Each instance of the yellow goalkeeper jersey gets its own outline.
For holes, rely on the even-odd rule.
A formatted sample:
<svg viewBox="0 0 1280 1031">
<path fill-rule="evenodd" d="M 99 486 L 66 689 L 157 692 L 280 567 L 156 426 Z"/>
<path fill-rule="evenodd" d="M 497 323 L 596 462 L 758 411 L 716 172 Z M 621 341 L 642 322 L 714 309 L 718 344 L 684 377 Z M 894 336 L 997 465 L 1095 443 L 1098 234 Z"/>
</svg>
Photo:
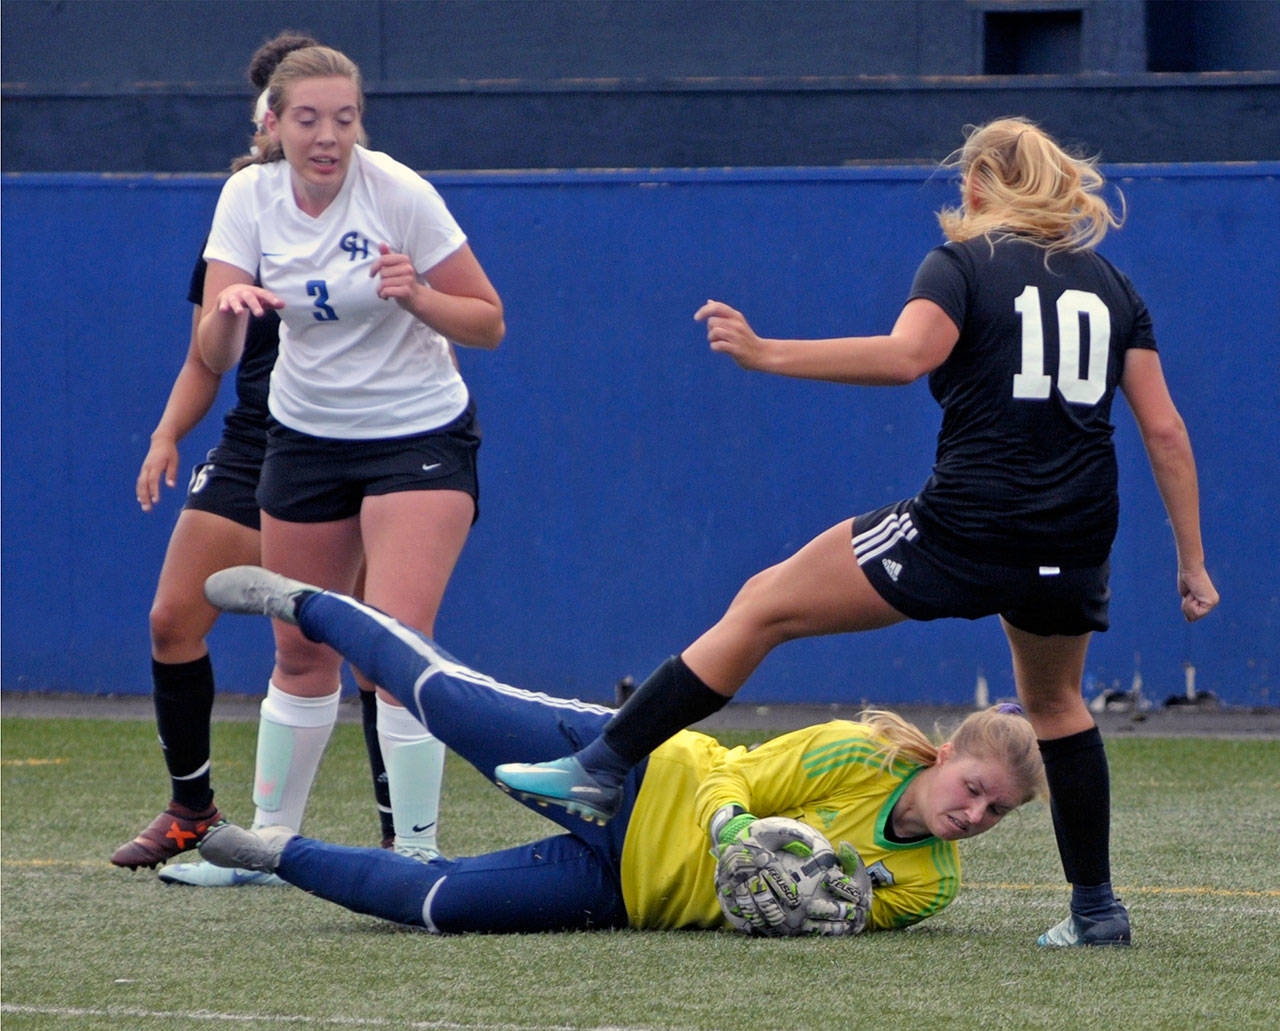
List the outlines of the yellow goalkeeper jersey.
<svg viewBox="0 0 1280 1031">
<path fill-rule="evenodd" d="M 865 725 L 848 721 L 834 721 L 785 734 L 754 748 L 727 748 L 708 735 L 683 730 L 652 753 L 625 835 L 620 877 L 630 923 L 638 928 L 714 927 L 724 922 L 714 889 L 715 862 L 707 829 L 711 816 L 723 805 L 736 803 L 757 817 L 780 816 L 798 819 L 818 829 L 834 844 L 847 840 L 863 856 L 876 890 L 867 929 L 881 930 L 907 926 L 937 913 L 954 899 L 961 876 L 956 844 L 933 837 L 905 844 L 889 841 L 884 832 L 891 810 L 910 781 L 923 767 L 900 760 L 883 769 L 878 753 L 885 743 Z"/>
</svg>

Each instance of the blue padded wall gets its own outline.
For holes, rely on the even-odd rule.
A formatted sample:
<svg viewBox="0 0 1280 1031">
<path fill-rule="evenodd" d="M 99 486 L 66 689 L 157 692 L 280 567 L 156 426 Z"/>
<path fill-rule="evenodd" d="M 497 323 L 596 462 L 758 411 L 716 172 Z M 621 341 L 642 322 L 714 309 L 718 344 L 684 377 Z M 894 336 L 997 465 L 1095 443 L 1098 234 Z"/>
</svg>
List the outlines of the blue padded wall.
<svg viewBox="0 0 1280 1031">
<path fill-rule="evenodd" d="M 748 374 L 709 350 L 692 313 L 709 296 L 740 306 L 763 334 L 816 336 L 884 330 L 892 323 L 921 255 L 939 239 L 933 211 L 956 198 L 948 177 L 917 168 L 454 174 L 433 176 L 505 300 L 510 332 L 498 352 L 460 354 L 483 421 L 481 516 L 447 595 L 437 633 L 463 661 L 523 686 L 607 701 L 619 675 L 642 675 L 716 619 L 742 580 L 843 518 L 914 492 L 928 474 L 939 417 L 923 383 L 896 389 L 859 389 Z M 167 493 L 158 512 L 142 515 L 132 497 L 137 468 L 187 344 L 186 279 L 216 201 L 218 178 L 73 175 L 6 175 L 3 184 L 3 688 L 101 693 L 149 693 L 147 610 L 181 493 Z M 1129 224 L 1102 247 L 1129 273 L 1153 310 L 1168 377 L 1198 450 L 1208 556 L 1225 602 L 1207 621 L 1188 627 L 1178 613 L 1172 540 L 1130 415 L 1116 404 L 1123 499 L 1113 578 L 1113 630 L 1095 639 L 1088 670 L 1090 689 L 1129 685 L 1137 669 L 1154 699 L 1183 690 L 1184 662 L 1196 666 L 1198 687 L 1234 704 L 1275 704 L 1280 638 L 1277 511 L 1280 507 L 1280 268 L 1280 164 L 1110 167 L 1130 206 Z M 981 671 L 994 697 L 1013 693 L 1006 649 L 997 623 L 906 625 L 871 635 L 792 643 L 770 657 L 741 697 L 760 702 L 968 702 Z M 261 694 L 272 659 L 267 621 L 226 617 L 211 640 L 221 690 Z M 213 418 L 183 445 L 187 468 L 217 439 Z"/>
</svg>

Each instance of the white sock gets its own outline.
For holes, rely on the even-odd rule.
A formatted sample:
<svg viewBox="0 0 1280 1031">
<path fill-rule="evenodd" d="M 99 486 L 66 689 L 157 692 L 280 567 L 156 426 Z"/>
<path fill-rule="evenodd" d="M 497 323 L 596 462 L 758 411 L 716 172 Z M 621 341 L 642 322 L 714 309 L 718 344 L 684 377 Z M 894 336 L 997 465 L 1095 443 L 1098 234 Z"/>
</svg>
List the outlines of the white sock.
<svg viewBox="0 0 1280 1031">
<path fill-rule="evenodd" d="M 446 747 L 405 708 L 388 703 L 379 697 L 377 701 L 377 730 L 387 775 L 397 849 L 437 849 L 439 803 Z"/>
<path fill-rule="evenodd" d="M 253 827 L 282 824 L 300 832 L 307 800 L 320 762 L 336 720 L 341 689 L 328 696 L 309 698 L 290 695 L 269 682 L 267 696 L 261 705 L 253 795 L 256 808 Z"/>
</svg>

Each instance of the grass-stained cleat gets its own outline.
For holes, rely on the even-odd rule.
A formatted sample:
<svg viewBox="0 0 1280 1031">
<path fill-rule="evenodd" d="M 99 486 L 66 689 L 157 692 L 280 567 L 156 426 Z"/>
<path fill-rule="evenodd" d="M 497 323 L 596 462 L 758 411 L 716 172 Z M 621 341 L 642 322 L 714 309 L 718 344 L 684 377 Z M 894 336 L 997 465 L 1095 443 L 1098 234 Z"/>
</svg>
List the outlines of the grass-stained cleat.
<svg viewBox="0 0 1280 1031">
<path fill-rule="evenodd" d="M 279 864 L 281 854 L 288 841 L 297 836 L 297 832 L 285 825 L 268 826 L 252 830 L 224 821 L 209 831 L 200 845 L 201 857 L 218 867 L 267 873 L 274 873 Z"/>
<path fill-rule="evenodd" d="M 320 589 L 257 566 L 242 565 L 221 570 L 206 578 L 204 589 L 205 598 L 216 608 L 231 613 L 265 615 L 296 626 L 298 621 L 297 611 L 303 600 Z"/>
</svg>

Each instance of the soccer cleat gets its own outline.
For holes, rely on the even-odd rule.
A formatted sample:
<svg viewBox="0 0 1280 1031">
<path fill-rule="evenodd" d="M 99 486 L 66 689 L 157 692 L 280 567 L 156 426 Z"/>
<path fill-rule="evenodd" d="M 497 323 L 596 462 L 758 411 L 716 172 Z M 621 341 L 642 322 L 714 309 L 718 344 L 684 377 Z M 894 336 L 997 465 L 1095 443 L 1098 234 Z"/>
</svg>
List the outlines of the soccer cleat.
<svg viewBox="0 0 1280 1031">
<path fill-rule="evenodd" d="M 1128 946 L 1131 941 L 1130 923 L 1127 911 L 1122 905 L 1117 905 L 1116 909 L 1106 916 L 1096 920 L 1072 914 L 1042 934 L 1037 940 L 1037 945 L 1045 947 Z"/>
<path fill-rule="evenodd" d="M 428 863 L 434 860 L 442 858 L 440 851 L 434 848 L 415 846 L 408 846 L 394 845 L 393 849 L 396 854 L 410 858 L 423 863 Z"/>
<path fill-rule="evenodd" d="M 605 825 L 617 812 L 621 802 L 621 789 L 604 787 L 589 774 L 576 757 L 568 756 L 552 761 L 532 764 L 508 763 L 498 765 L 494 772 L 494 778 L 499 787 L 523 800 L 536 802 L 540 805 L 556 804 L 589 822 Z"/>
<path fill-rule="evenodd" d="M 171 802 L 168 808 L 158 816 L 134 839 L 117 849 L 110 859 L 114 865 L 135 869 L 141 866 L 152 868 L 196 846 L 210 828 L 222 818 L 216 807 L 212 805 L 205 811 L 198 812 L 176 802 Z"/>
<path fill-rule="evenodd" d="M 285 845 L 298 833 L 291 828 L 283 825 L 267 826 L 250 831 L 224 820 L 210 830 L 200 844 L 200 855 L 215 866 L 241 871 L 255 871 L 261 873 L 274 873 Z"/>
<path fill-rule="evenodd" d="M 202 887 L 227 887 L 281 885 L 288 883 L 274 873 L 218 867 L 207 861 L 192 863 L 182 863 L 163 868 L 158 875 L 160 880 L 166 884 Z"/>
<path fill-rule="evenodd" d="M 232 613 L 266 615 L 293 625 L 298 624 L 297 611 L 303 600 L 312 593 L 318 593 L 320 589 L 257 566 L 243 565 L 228 568 L 215 573 L 206 579 L 204 589 L 205 598 L 216 608 Z"/>
</svg>

